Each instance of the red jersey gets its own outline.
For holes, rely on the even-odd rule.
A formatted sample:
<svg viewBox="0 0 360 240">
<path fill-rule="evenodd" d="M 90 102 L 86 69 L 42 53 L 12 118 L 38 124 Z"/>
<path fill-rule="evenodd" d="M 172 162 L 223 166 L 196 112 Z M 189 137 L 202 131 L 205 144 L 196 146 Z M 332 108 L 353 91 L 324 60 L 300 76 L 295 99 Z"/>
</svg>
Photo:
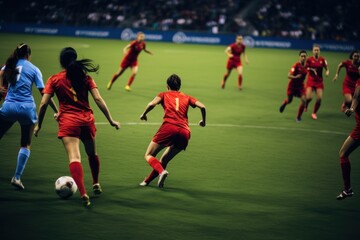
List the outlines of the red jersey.
<svg viewBox="0 0 360 240">
<path fill-rule="evenodd" d="M 234 56 L 228 59 L 236 62 L 241 62 L 241 57 L 240 59 L 241 54 L 245 52 L 245 48 L 246 48 L 244 44 L 240 43 L 242 44 L 239 45 L 235 43 L 234 43 L 229 46 L 230 48 L 231 54 Z"/>
<path fill-rule="evenodd" d="M 345 67 L 346 71 L 346 75 L 344 81 L 351 83 L 349 82 L 352 82 L 355 86 L 356 81 L 358 80 L 360 76 L 359 71 L 359 65 L 353 65 L 352 61 L 350 60 L 345 60 L 347 61 L 343 61 L 342 64 Z"/>
<path fill-rule="evenodd" d="M 58 99 L 60 108 L 59 112 L 60 114 L 58 119 L 60 124 L 65 123 L 70 123 L 74 126 L 80 126 L 94 121 L 93 112 L 89 105 L 88 96 L 88 92 L 92 89 L 97 87 L 97 86 L 93 79 L 89 76 L 87 76 L 84 84 L 84 88 L 79 92 L 75 92 L 71 84 L 70 80 L 66 78 L 66 70 L 54 75 L 49 78 L 44 88 L 43 93 L 49 94 L 53 96 L 55 92 Z"/>
<path fill-rule="evenodd" d="M 300 62 L 296 62 L 291 68 L 289 72 L 291 75 L 296 76 L 301 73 L 301 77 L 299 78 L 294 79 L 290 79 L 289 83 L 289 87 L 294 88 L 304 88 L 304 81 L 308 72 L 306 65 L 304 67 Z"/>
<path fill-rule="evenodd" d="M 138 56 L 142 50 L 146 48 L 146 45 L 144 41 L 140 42 L 139 42 L 135 40 L 130 43 L 130 47 L 125 57 L 124 56 L 124 60 L 131 62 L 136 61 L 138 57 Z"/>
<path fill-rule="evenodd" d="M 306 64 L 307 67 L 315 69 L 315 70 L 317 73 L 317 75 L 315 75 L 313 71 L 310 70 L 309 72 L 307 81 L 309 82 L 313 82 L 322 83 L 323 81 L 323 75 L 322 77 L 323 68 L 327 68 L 327 63 L 326 59 L 320 56 L 319 56 L 317 60 L 314 56 L 312 56 L 307 59 Z"/>
<path fill-rule="evenodd" d="M 190 130 L 188 123 L 188 118 L 187 114 L 189 106 L 194 108 L 196 101 L 198 100 L 181 92 L 175 91 L 168 91 L 157 94 L 159 98 L 160 96 L 162 106 L 164 109 L 164 113 L 163 122 L 172 124 Z"/>
</svg>

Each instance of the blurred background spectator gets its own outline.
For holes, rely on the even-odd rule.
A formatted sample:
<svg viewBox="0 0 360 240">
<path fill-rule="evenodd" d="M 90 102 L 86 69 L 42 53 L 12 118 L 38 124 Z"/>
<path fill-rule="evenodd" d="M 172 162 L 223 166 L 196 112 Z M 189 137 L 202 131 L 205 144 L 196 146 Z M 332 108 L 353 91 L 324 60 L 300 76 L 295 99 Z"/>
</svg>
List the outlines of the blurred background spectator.
<svg viewBox="0 0 360 240">
<path fill-rule="evenodd" d="M 119 27 L 123 28 L 128 27 L 155 30 L 179 30 L 218 33 L 232 33 L 257 36 L 308 39 L 321 39 L 345 41 L 359 39 L 360 1 L 356 0 L 341 1 L 337 0 L 306 0 L 302 1 L 282 0 L 144 0 L 32 0 L 25 1 L 13 0 L 0 0 L 0 23 L 19 23 L 56 24 L 73 26 Z"/>
</svg>

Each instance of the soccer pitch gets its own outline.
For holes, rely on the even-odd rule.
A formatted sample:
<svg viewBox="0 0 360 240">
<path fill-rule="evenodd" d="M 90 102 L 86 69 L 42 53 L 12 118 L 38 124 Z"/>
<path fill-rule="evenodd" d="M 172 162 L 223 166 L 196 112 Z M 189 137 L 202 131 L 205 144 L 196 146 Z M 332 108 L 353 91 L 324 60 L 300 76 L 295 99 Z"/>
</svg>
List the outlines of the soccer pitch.
<svg viewBox="0 0 360 240">
<path fill-rule="evenodd" d="M 360 150 L 355 151 L 351 156 L 352 164 L 352 183 L 355 196 L 340 202 L 335 199 L 342 189 L 342 182 L 338 154 L 341 145 L 355 125 L 354 117 L 348 118 L 341 112 L 343 68 L 336 84 L 332 82 L 337 65 L 348 57 L 348 53 L 320 52 L 328 61 L 331 75 L 326 78 L 323 101 L 316 122 L 310 116 L 315 101 L 312 101 L 300 124 L 295 122 L 296 112 L 300 101 L 296 97 L 281 115 L 278 109 L 286 94 L 288 69 L 298 60 L 298 50 L 247 49 L 250 65 L 244 65 L 243 91 L 237 91 L 237 73 L 233 71 L 224 90 L 219 88 L 225 70 L 226 56 L 224 52 L 226 46 L 213 46 L 147 42 L 147 48 L 155 53 L 153 57 L 142 52 L 139 58 L 139 70 L 130 93 L 124 90 L 131 70 L 126 71 L 114 84 L 111 91 L 106 90 L 106 84 L 118 68 L 123 48 L 128 41 L 7 34 L 0 34 L 0 58 L 3 63 L 19 42 L 26 42 L 32 49 L 32 62 L 41 69 L 45 83 L 49 76 L 60 71 L 58 59 L 60 50 L 64 47 L 70 46 L 76 49 L 80 58 L 90 58 L 100 65 L 100 73 L 92 75 L 115 120 L 119 120 L 123 127 L 117 131 L 110 126 L 94 102 L 90 100 L 97 122 L 97 147 L 101 162 L 100 180 L 104 193 L 99 197 L 93 196 L 91 189 L 91 175 L 83 147 L 82 158 L 86 184 L 92 203 L 92 209 L 85 209 L 82 205 L 78 194 L 67 200 L 60 200 L 54 192 L 54 182 L 60 176 L 69 175 L 67 156 L 61 142 L 57 137 L 57 124 L 52 118 L 52 109 L 48 109 L 39 137 L 33 139 L 30 158 L 22 179 L 26 189 L 20 193 L 9 184 L 15 168 L 20 138 L 20 128 L 17 124 L 0 140 L 0 185 L 1 239 L 205 239 L 327 239 L 357 239 L 360 235 L 360 197 Z M 207 125 L 204 129 L 196 125 L 201 118 L 199 109 L 189 109 L 189 116 L 192 132 L 191 140 L 186 151 L 179 154 L 168 166 L 169 176 L 166 181 L 164 189 L 157 189 L 156 181 L 147 187 L 137 186 L 151 170 L 143 157 L 147 146 L 162 121 L 162 107 L 158 106 L 149 114 L 147 124 L 138 120 L 145 107 L 159 92 L 166 91 L 166 78 L 174 72 L 182 78 L 182 91 L 195 97 L 207 106 Z M 40 93 L 33 91 L 38 106 L 40 102 Z M 311 57 L 311 49 L 306 49 Z"/>
</svg>

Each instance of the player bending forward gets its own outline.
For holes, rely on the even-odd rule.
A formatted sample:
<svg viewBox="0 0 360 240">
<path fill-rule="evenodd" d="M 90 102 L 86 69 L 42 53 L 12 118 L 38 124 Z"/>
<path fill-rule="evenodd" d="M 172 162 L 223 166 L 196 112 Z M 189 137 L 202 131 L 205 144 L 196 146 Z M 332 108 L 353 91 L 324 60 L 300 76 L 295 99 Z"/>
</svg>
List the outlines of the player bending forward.
<svg viewBox="0 0 360 240">
<path fill-rule="evenodd" d="M 164 109 L 163 123 L 153 138 L 148 147 L 145 154 L 145 159 L 154 170 L 146 177 L 144 181 L 140 183 L 140 186 L 146 186 L 159 175 L 158 184 L 158 188 L 163 188 L 165 180 L 169 173 L 165 169 L 170 160 L 187 147 L 190 136 L 190 131 L 187 114 L 189 106 L 194 108 L 197 107 L 201 110 L 202 119 L 199 123 L 200 127 L 205 127 L 206 123 L 206 110 L 204 105 L 196 99 L 179 91 L 181 86 L 181 81 L 180 77 L 173 73 L 167 80 L 167 87 L 168 91 L 159 93 L 147 106 L 144 112 L 140 117 L 141 120 L 147 121 L 147 113 L 151 111 L 156 105 L 161 104 Z M 164 147 L 166 149 L 159 160 L 155 157 Z"/>
</svg>

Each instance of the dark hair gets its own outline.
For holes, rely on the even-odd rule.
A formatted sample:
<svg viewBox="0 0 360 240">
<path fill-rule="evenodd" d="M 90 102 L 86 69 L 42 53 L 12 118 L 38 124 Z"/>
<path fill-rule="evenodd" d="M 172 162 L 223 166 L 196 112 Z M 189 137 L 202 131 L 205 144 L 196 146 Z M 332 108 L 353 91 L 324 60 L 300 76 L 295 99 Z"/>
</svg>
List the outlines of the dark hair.
<svg viewBox="0 0 360 240">
<path fill-rule="evenodd" d="M 6 61 L 5 67 L 3 75 L 4 80 L 10 83 L 10 84 L 14 84 L 16 83 L 16 79 L 19 72 L 16 68 L 17 63 L 19 59 L 21 59 L 25 58 L 30 55 L 31 55 L 31 50 L 29 46 L 26 44 L 22 43 L 17 46 L 13 52 L 8 58 Z"/>
<path fill-rule="evenodd" d="M 301 50 L 300 52 L 299 50 L 299 56 L 304 53 L 307 55 L 307 52 L 305 50 Z"/>
<path fill-rule="evenodd" d="M 77 53 L 75 49 L 70 47 L 65 47 L 67 48 L 63 48 L 60 54 L 60 61 L 61 65 L 66 71 L 66 77 L 71 81 L 71 85 L 77 93 L 84 85 L 84 81 L 85 83 L 87 73 L 92 72 L 98 72 L 99 68 L 99 65 L 95 65 L 91 59 L 87 59 L 77 60 Z"/>
<path fill-rule="evenodd" d="M 168 77 L 167 82 L 167 84 L 171 90 L 179 91 L 178 90 L 180 89 L 181 85 L 181 80 L 179 76 L 175 74 L 172 74 L 172 75 Z"/>
<path fill-rule="evenodd" d="M 360 54 L 359 53 L 359 51 L 358 50 L 354 50 L 350 53 L 349 58 L 350 59 L 352 60 L 353 59 L 353 55 L 356 53 Z"/>
</svg>

